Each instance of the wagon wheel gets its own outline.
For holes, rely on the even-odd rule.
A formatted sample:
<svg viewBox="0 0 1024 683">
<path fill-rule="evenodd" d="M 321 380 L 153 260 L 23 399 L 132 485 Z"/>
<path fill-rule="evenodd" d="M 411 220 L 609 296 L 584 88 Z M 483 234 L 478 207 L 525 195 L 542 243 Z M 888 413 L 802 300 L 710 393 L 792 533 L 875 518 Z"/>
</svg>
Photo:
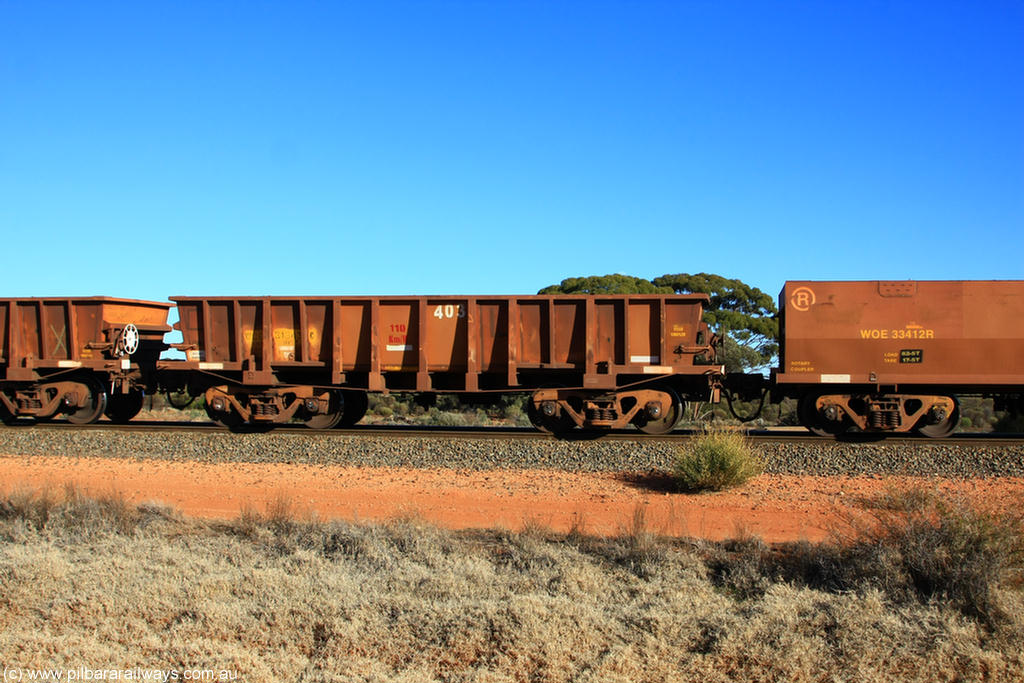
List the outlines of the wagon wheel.
<svg viewBox="0 0 1024 683">
<path fill-rule="evenodd" d="M 102 385 L 94 377 L 85 377 L 75 382 L 86 389 L 86 400 L 83 406 L 69 409 L 67 413 L 67 420 L 74 424 L 90 424 L 96 422 L 103 414 L 107 405 L 108 397 Z"/>
<path fill-rule="evenodd" d="M 168 404 L 172 407 L 179 410 L 183 410 L 189 407 L 195 400 L 196 396 L 187 393 L 186 391 L 174 392 L 168 389 L 165 393 Z M 182 401 L 174 398 L 174 396 L 179 394 L 185 394 L 188 400 Z"/>
<path fill-rule="evenodd" d="M 921 435 L 930 438 L 944 438 L 950 436 L 958 426 L 960 421 L 960 415 L 959 402 L 955 397 L 951 397 L 953 401 L 953 409 L 946 419 L 934 424 L 920 425 L 916 427 L 916 431 Z"/>
<path fill-rule="evenodd" d="M 106 416 L 114 423 L 123 424 L 127 423 L 141 411 L 144 401 L 144 394 L 141 390 L 135 389 L 126 394 L 124 393 L 113 393 L 107 396 L 107 403 L 105 411 Z"/>
<path fill-rule="evenodd" d="M 210 407 L 208 403 L 204 407 L 209 418 L 214 422 L 233 431 L 237 431 L 241 430 L 245 423 L 240 415 L 229 407 L 227 411 L 217 411 Z"/>
<path fill-rule="evenodd" d="M 647 434 L 656 435 L 665 434 L 671 431 L 679 421 L 683 413 L 682 402 L 677 393 L 670 386 L 657 390 L 665 396 L 662 402 L 660 414 L 654 417 L 649 414 L 644 407 L 633 421 L 639 430 Z M 664 406 L 667 401 L 668 407 Z"/>
<path fill-rule="evenodd" d="M 329 405 L 327 412 L 313 415 L 304 421 L 308 428 L 319 430 L 330 429 L 336 426 L 343 418 L 344 401 L 337 391 L 328 391 L 327 396 Z"/>
<path fill-rule="evenodd" d="M 818 436 L 829 436 L 833 434 L 826 427 L 817 410 L 816 403 L 819 395 L 815 393 L 804 394 L 799 400 L 797 412 L 800 423 L 811 432 Z"/>
<path fill-rule="evenodd" d="M 7 425 L 13 424 L 18 420 L 17 415 L 9 411 L 3 401 L 0 401 L 0 423 Z"/>
<path fill-rule="evenodd" d="M 357 390 L 345 390 L 342 394 L 342 411 L 340 420 L 336 426 L 341 428 L 354 426 L 357 423 L 365 416 L 368 408 L 368 397 L 366 392 Z"/>
<path fill-rule="evenodd" d="M 569 417 L 563 413 L 552 416 L 548 416 L 542 413 L 534 404 L 531 398 L 527 403 L 527 414 L 530 421 L 538 430 L 556 435 L 562 435 L 570 431 L 576 426 L 574 421 Z"/>
</svg>

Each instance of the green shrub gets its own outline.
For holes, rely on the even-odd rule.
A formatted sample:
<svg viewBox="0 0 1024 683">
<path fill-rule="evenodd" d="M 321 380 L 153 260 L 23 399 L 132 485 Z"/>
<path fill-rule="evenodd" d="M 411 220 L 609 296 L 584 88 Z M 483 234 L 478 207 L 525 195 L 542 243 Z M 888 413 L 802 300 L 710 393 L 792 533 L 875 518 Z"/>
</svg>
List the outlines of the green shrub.
<svg viewBox="0 0 1024 683">
<path fill-rule="evenodd" d="M 722 430 L 709 430 L 689 440 L 680 449 L 676 458 L 674 473 L 678 487 L 685 492 L 716 491 L 741 485 L 763 471 L 763 463 L 749 441 L 742 433 Z"/>
<path fill-rule="evenodd" d="M 469 422 L 463 413 L 455 412 L 438 412 L 435 423 L 440 426 L 449 427 L 456 427 L 467 426 Z"/>
</svg>

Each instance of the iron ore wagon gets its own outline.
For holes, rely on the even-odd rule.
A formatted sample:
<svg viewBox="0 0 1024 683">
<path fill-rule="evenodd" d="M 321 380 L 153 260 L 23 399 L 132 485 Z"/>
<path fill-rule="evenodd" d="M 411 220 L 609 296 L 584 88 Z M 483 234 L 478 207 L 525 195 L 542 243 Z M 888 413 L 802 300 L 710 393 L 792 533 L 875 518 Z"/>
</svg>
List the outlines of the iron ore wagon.
<svg viewBox="0 0 1024 683">
<path fill-rule="evenodd" d="M 142 408 L 144 393 L 157 390 L 155 368 L 160 353 L 167 348 L 162 339 L 170 329 L 167 320 L 170 303 L 98 297 L 85 298 L 0 298 L 0 421 L 9 422 L 23 416 L 47 419 L 63 413 L 71 422 L 84 424 L 98 420 L 104 413 L 114 421 L 127 422 Z"/>
<path fill-rule="evenodd" d="M 782 336 L 779 366 L 772 376 L 773 398 L 797 397 L 802 424 L 817 433 L 838 433 L 852 428 L 872 432 L 915 432 L 934 437 L 948 436 L 959 423 L 958 394 L 995 397 L 997 409 L 1024 410 L 1024 281 L 907 281 L 827 282 L 787 281 L 779 299 Z"/>
<path fill-rule="evenodd" d="M 177 304 L 185 361 L 161 361 L 160 369 L 178 389 L 204 394 L 210 417 L 231 427 L 278 424 L 297 417 L 316 429 L 357 422 L 367 410 L 367 392 L 406 391 L 427 394 L 451 392 L 467 396 L 514 391 L 532 393 L 527 409 L 534 425 L 554 433 L 574 428 L 613 428 L 633 424 L 649 434 L 669 431 L 680 417 L 683 400 L 716 400 L 722 367 L 715 364 L 716 341 L 701 318 L 706 295 L 571 296 L 267 297 L 171 297 Z"/>
</svg>

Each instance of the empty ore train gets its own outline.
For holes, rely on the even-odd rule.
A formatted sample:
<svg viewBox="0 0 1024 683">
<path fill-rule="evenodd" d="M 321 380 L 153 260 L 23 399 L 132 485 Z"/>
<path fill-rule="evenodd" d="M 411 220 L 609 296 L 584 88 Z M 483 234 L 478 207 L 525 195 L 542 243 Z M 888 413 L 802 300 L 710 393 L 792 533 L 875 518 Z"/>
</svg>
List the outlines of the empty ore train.
<svg viewBox="0 0 1024 683">
<path fill-rule="evenodd" d="M 139 413 L 145 395 L 160 391 L 203 395 L 210 418 L 239 431 L 299 420 L 316 430 L 357 423 L 366 412 L 368 392 L 401 391 L 429 395 L 450 392 L 471 399 L 512 392 L 529 393 L 528 415 L 537 428 L 555 433 L 629 427 L 654 435 L 670 431 L 681 417 L 684 402 L 742 398 L 797 399 L 800 421 L 815 434 L 835 434 L 851 430 L 888 433 L 913 431 L 929 437 L 949 436 L 959 423 L 958 395 L 993 396 L 999 409 L 1024 411 L 1024 281 L 960 281 L 824 282 L 788 281 L 780 295 L 780 359 L 771 376 L 727 374 L 718 357 L 722 340 L 702 321 L 707 295 L 418 296 L 404 297 L 174 297 L 182 343 L 164 344 L 170 303 L 104 298 L 0 298 L 0 419 L 8 423 L 25 416 L 43 420 L 62 414 L 75 423 L 93 423 L 103 415 L 122 423 Z M 185 358 L 160 358 L 171 345 Z"/>
</svg>

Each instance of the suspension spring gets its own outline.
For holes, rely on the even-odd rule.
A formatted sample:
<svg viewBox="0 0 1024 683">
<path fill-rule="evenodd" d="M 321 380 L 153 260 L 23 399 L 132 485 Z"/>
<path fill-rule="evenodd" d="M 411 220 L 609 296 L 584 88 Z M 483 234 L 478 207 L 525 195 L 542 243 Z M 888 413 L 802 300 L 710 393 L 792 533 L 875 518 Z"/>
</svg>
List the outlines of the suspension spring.
<svg viewBox="0 0 1024 683">
<path fill-rule="evenodd" d="M 18 398 L 17 403 L 20 410 L 37 410 L 42 408 L 42 401 L 37 398 Z"/>
<path fill-rule="evenodd" d="M 276 415 L 279 412 L 276 405 L 272 403 L 251 403 L 251 412 L 253 416 L 268 417 Z"/>
</svg>

